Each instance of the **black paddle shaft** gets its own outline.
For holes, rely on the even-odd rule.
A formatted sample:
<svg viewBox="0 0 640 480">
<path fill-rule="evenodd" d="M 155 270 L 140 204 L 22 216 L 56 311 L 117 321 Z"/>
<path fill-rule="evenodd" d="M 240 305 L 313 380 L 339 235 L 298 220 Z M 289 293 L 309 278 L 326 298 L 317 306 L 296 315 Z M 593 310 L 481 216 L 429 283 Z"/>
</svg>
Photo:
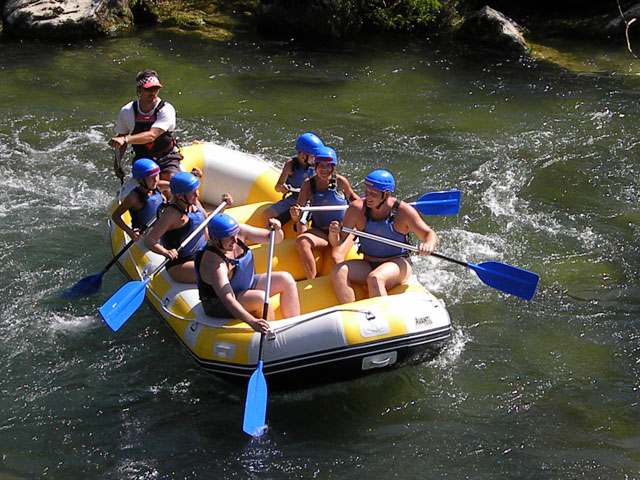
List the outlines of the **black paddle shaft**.
<svg viewBox="0 0 640 480">
<path fill-rule="evenodd" d="M 114 265 L 125 252 L 133 245 L 134 241 L 135 240 L 131 239 L 129 241 L 103 269 L 105 272 Z M 155 223 L 158 218 L 159 217 L 155 216 L 149 220 L 147 224 L 141 229 L 141 233 L 145 232 Z"/>
<path fill-rule="evenodd" d="M 438 253 L 432 251 L 431 256 L 433 256 L 455 263 L 464 267 L 469 267 L 469 264 L 466 262 L 454 259 Z"/>
<path fill-rule="evenodd" d="M 114 257 L 103 269 L 105 272 L 115 264 L 122 256 L 131 247 L 135 240 L 131 239 Z"/>
</svg>

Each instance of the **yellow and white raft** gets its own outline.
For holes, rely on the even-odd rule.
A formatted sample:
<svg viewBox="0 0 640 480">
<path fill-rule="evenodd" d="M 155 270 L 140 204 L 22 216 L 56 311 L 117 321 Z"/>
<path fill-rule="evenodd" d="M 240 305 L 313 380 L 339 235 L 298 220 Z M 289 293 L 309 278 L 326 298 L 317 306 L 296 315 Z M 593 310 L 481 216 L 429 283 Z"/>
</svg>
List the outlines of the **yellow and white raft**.
<svg viewBox="0 0 640 480">
<path fill-rule="evenodd" d="M 296 278 L 301 304 L 301 316 L 283 319 L 279 307 L 279 294 L 269 299 L 277 317 L 271 324 L 273 334 L 267 335 L 264 350 L 264 374 L 268 377 L 270 386 L 315 383 L 356 376 L 411 360 L 421 360 L 433 356 L 451 334 L 450 318 L 443 302 L 424 289 L 413 276 L 405 283 L 393 289 L 387 297 L 365 298 L 363 289 L 357 291 L 358 301 L 347 304 L 338 304 L 330 279 L 331 263 L 328 254 L 317 254 L 318 278 L 311 280 L 306 279 L 295 250 L 295 234 L 288 223 L 284 242 L 276 245 L 272 264 L 274 269 L 288 271 Z M 233 319 L 220 319 L 207 316 L 202 309 L 196 285 L 175 282 L 163 269 L 146 285 L 146 300 L 176 334 L 185 347 L 202 367 L 230 381 L 245 382 L 254 371 L 257 364 L 260 335 L 243 322 Z M 182 168 L 188 172 L 195 166 L 202 170 L 200 198 L 209 211 L 217 206 L 223 193 L 231 193 L 235 206 L 225 210 L 239 222 L 263 227 L 262 212 L 268 206 L 282 197 L 273 189 L 280 173 L 258 157 L 211 143 L 199 143 L 183 148 Z M 147 250 L 140 240 L 121 258 L 118 264 L 130 280 L 143 280 L 163 261 L 163 257 Z M 115 255 L 129 240 L 128 236 L 111 221 L 110 228 L 111 246 Z M 265 273 L 267 266 L 268 246 L 253 245 L 257 273 Z M 112 212 L 136 183 L 131 179 L 121 190 L 111 207 Z M 347 258 L 358 258 L 355 248 Z"/>
</svg>

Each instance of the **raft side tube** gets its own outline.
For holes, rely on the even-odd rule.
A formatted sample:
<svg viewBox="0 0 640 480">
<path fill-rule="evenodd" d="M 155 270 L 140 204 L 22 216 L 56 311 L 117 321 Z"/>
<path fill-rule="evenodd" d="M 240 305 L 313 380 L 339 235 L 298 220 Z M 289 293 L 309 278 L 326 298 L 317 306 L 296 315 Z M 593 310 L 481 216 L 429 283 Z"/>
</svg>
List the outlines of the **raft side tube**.
<svg viewBox="0 0 640 480">
<path fill-rule="evenodd" d="M 192 155 L 202 155 L 203 161 L 203 177 L 201 181 L 202 201 L 214 205 L 219 204 L 222 194 L 227 193 L 232 196 L 236 205 L 242 205 L 259 201 L 270 201 L 275 202 L 281 198 L 281 194 L 275 191 L 275 185 L 279 177 L 279 172 L 259 157 L 211 143 L 206 143 L 191 152 L 187 146 L 183 151 L 185 157 Z M 203 151 L 197 151 L 200 147 Z"/>
</svg>

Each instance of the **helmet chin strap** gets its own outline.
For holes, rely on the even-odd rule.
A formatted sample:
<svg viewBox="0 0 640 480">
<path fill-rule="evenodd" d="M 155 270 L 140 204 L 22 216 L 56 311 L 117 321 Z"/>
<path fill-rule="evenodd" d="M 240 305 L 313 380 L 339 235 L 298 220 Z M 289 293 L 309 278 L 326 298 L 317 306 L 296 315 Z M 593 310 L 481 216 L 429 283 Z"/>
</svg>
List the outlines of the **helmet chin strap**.
<svg viewBox="0 0 640 480">
<path fill-rule="evenodd" d="M 378 205 L 374 208 L 379 210 L 386 201 L 387 197 L 385 195 L 386 191 L 384 192 L 383 193 L 382 198 Z"/>
<path fill-rule="evenodd" d="M 187 200 L 187 198 L 186 194 L 178 194 L 177 195 L 173 195 L 177 198 L 177 200 L 186 204 L 187 208 L 192 205 L 194 205 Z M 180 195 L 181 198 L 178 197 L 178 195 Z M 185 209 L 186 211 L 186 208 Z"/>
<path fill-rule="evenodd" d="M 231 249 L 227 250 L 224 249 L 222 242 L 223 239 L 217 239 L 217 248 L 218 248 L 220 252 L 224 254 L 227 251 L 232 251 L 233 249 L 233 245 Z"/>
</svg>

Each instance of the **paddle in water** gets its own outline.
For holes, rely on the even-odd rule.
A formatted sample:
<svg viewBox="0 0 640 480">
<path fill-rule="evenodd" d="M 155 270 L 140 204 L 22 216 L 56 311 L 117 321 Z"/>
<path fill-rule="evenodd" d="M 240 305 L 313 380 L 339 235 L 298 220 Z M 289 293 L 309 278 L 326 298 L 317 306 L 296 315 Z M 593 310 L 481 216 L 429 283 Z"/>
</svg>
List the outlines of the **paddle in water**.
<svg viewBox="0 0 640 480">
<path fill-rule="evenodd" d="M 268 391 L 265 377 L 263 373 L 263 358 L 265 334 L 261 332 L 257 368 L 251 376 L 248 383 L 245 405 L 243 424 L 243 431 L 251 436 L 258 437 L 262 435 L 266 430 L 266 414 Z M 262 318 L 266 320 L 268 314 L 270 290 L 273 254 L 275 241 L 275 230 L 270 230 L 270 237 L 264 305 Z"/>
<path fill-rule="evenodd" d="M 72 287 L 64 291 L 61 296 L 69 298 L 78 298 L 84 296 L 88 296 L 98 292 L 102 284 L 102 278 L 104 275 L 129 249 L 135 242 L 132 238 L 118 253 L 100 272 L 85 277 L 80 280 Z M 154 217 L 144 228 L 142 232 L 146 231 L 156 221 L 157 217 Z"/>
<path fill-rule="evenodd" d="M 102 317 L 110 328 L 115 332 L 122 326 L 139 307 L 142 303 L 145 297 L 145 287 L 151 280 L 168 262 L 170 258 L 166 258 L 157 268 L 142 281 L 133 281 L 129 282 L 122 287 L 100 307 L 99 312 Z M 210 220 L 226 206 L 227 202 L 222 202 L 180 245 L 177 250 L 179 251 L 183 248 L 204 229 Z"/>
<path fill-rule="evenodd" d="M 453 191 L 433 192 L 427 193 L 421 196 L 417 201 L 408 203 L 417 209 L 421 214 L 428 215 L 454 215 L 458 214 L 460 209 L 461 193 L 459 190 L 451 190 Z M 349 205 L 329 205 L 327 206 L 305 206 L 301 207 L 301 211 L 323 211 L 346 210 Z"/>
<path fill-rule="evenodd" d="M 532 299 L 535 293 L 539 279 L 539 275 L 535 273 L 516 267 L 498 262 L 492 261 L 484 262 L 478 265 L 473 264 L 453 259 L 438 253 L 432 252 L 432 256 L 472 269 L 485 284 L 509 294 L 528 300 Z M 418 252 L 418 248 L 412 245 L 392 240 L 365 232 L 358 231 L 346 227 L 342 227 L 343 231 L 359 236 L 409 250 L 414 252 Z"/>
</svg>

